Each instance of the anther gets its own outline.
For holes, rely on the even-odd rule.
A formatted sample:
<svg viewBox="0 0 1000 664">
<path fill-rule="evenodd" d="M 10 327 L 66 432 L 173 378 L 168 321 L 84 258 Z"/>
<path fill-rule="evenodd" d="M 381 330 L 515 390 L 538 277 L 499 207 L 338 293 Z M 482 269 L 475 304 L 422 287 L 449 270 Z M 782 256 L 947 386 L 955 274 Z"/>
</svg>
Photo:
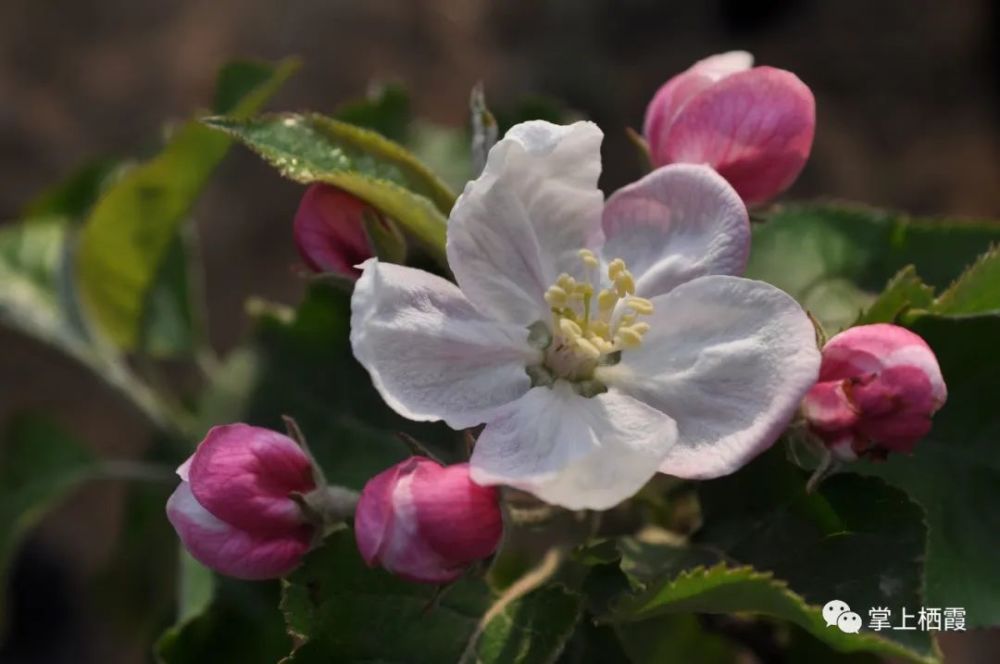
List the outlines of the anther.
<svg viewBox="0 0 1000 664">
<path fill-rule="evenodd" d="M 605 312 L 612 310 L 616 304 L 619 298 L 615 292 L 609 289 L 602 289 L 598 295 L 598 304 L 600 311 Z"/>
<path fill-rule="evenodd" d="M 587 340 L 597 348 L 602 355 L 612 352 L 614 349 L 614 344 L 598 335 L 594 334 L 595 335 L 588 335 Z"/>
<path fill-rule="evenodd" d="M 654 307 L 652 302 L 648 299 L 636 296 L 632 296 L 626 302 L 627 306 L 640 315 L 651 315 L 654 311 Z"/>
<path fill-rule="evenodd" d="M 633 276 L 628 270 L 623 270 L 614 280 L 615 287 L 620 297 L 624 298 L 627 295 L 635 294 L 635 284 Z"/>
<path fill-rule="evenodd" d="M 589 268 L 597 268 L 599 265 L 599 261 L 594 253 L 588 249 L 581 249 L 578 254 L 585 266 Z"/>
<path fill-rule="evenodd" d="M 549 305 L 557 308 L 566 306 L 568 299 L 568 295 L 565 290 L 558 286 L 554 285 L 547 289 L 544 298 Z"/>
<path fill-rule="evenodd" d="M 608 323 L 602 320 L 595 320 L 590 322 L 589 329 L 595 335 L 606 339 L 609 338 L 609 327 Z"/>
<path fill-rule="evenodd" d="M 574 341 L 575 346 L 586 356 L 591 359 L 598 359 L 602 353 L 601 352 L 596 345 L 586 339 L 578 336 Z"/>
<path fill-rule="evenodd" d="M 577 282 L 573 277 L 566 273 L 561 273 L 555 283 L 568 293 L 573 291 Z"/>
<path fill-rule="evenodd" d="M 641 335 L 645 335 L 649 331 L 650 327 L 649 323 L 643 322 L 639 322 L 630 326 L 631 329 Z"/>
<path fill-rule="evenodd" d="M 608 266 L 608 277 L 614 282 L 620 274 L 626 270 L 626 265 L 623 259 L 617 258 L 611 261 Z"/>
<path fill-rule="evenodd" d="M 559 321 L 559 327 L 564 336 L 570 339 L 576 339 L 582 337 L 582 329 L 578 324 L 566 318 L 561 318 Z"/>
<path fill-rule="evenodd" d="M 634 348 L 640 345 L 642 341 L 642 335 L 633 328 L 631 327 L 620 327 L 617 331 L 615 338 L 616 344 L 625 348 Z"/>
</svg>

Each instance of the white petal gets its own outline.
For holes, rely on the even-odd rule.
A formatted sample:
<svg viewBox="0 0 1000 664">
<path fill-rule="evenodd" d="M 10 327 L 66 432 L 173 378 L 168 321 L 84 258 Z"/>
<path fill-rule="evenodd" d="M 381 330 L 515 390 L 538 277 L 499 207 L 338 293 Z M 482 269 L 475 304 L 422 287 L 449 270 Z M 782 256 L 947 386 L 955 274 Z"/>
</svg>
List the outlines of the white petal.
<svg viewBox="0 0 1000 664">
<path fill-rule="evenodd" d="M 375 386 L 388 404 L 403 416 L 422 421 L 443 419 L 455 429 L 483 423 L 495 408 L 518 398 L 530 388 L 530 381 L 524 367 L 539 362 L 540 352 L 527 344 L 528 331 L 525 327 L 491 321 L 474 308 L 454 284 L 423 271 L 371 260 L 365 262 L 352 297 L 351 341 L 355 356 L 369 372 Z"/>
<path fill-rule="evenodd" d="M 462 290 L 479 310 L 501 320 L 527 325 L 547 318 L 549 309 L 542 296 L 560 272 L 579 273 L 579 249 L 596 247 L 600 241 L 600 219 L 603 196 L 596 186 L 600 170 L 601 131 L 592 123 L 582 121 L 565 127 L 537 120 L 516 125 L 491 150 L 482 176 L 468 184 L 453 209 L 449 221 L 447 250 L 449 263 Z"/>
<path fill-rule="evenodd" d="M 588 399 L 572 392 L 567 383 L 560 381 L 552 388 L 536 387 L 489 422 L 477 441 L 470 463 L 472 480 L 480 484 L 506 484 L 532 493 L 544 501 L 571 509 L 607 509 L 635 494 L 655 473 L 676 438 L 676 424 L 664 414 L 628 396 L 611 391 Z"/>
<path fill-rule="evenodd" d="M 750 247 L 750 229 L 746 207 L 734 189 L 710 167 L 698 165 L 677 164 L 659 168 L 636 182 L 621 189 L 609 198 L 604 210 L 602 224 L 607 239 L 603 252 L 605 259 L 623 258 L 636 279 L 637 294 L 648 298 L 665 293 L 682 283 L 709 274 L 741 275 L 745 267 Z"/>
<path fill-rule="evenodd" d="M 183 482 L 189 482 L 189 472 L 193 459 L 193 455 L 187 458 L 175 471 L 180 478 Z"/>
<path fill-rule="evenodd" d="M 723 78 L 727 75 L 748 69 L 753 65 L 754 59 L 753 55 L 746 51 L 737 50 L 714 55 L 706 58 L 695 63 L 690 69 L 704 75 L 709 76 L 716 80 Z"/>
<path fill-rule="evenodd" d="M 790 421 L 804 395 L 817 379 L 820 360 L 812 324 L 800 306 L 789 295 L 766 283 L 728 276 L 708 276 L 683 284 L 668 294 L 654 298 L 655 313 L 647 320 L 651 327 L 640 348 L 625 351 L 619 364 L 598 370 L 599 379 L 664 412 L 678 422 L 678 444 L 671 449 L 660 470 L 684 478 L 712 478 L 735 471 L 773 443 Z"/>
</svg>

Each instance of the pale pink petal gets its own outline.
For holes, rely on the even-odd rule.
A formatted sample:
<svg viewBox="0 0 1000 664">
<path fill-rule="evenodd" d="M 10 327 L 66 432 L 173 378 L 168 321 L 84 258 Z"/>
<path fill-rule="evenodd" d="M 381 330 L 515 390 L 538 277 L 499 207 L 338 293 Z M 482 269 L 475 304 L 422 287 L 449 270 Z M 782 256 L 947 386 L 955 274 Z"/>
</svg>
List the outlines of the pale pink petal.
<svg viewBox="0 0 1000 664">
<path fill-rule="evenodd" d="M 412 490 L 415 472 L 421 463 L 434 463 L 415 457 L 406 462 L 399 474 L 393 488 L 392 495 L 393 522 L 379 553 L 379 564 L 391 572 L 407 580 L 423 583 L 448 583 L 458 578 L 465 571 L 465 562 L 451 559 L 437 552 L 422 535 L 419 517 L 419 509 Z"/>
<path fill-rule="evenodd" d="M 733 51 L 708 57 L 696 63 L 686 71 L 671 78 L 657 91 L 646 110 L 643 133 L 651 145 L 659 145 L 663 139 L 662 133 L 686 102 L 699 92 L 732 73 L 750 68 L 753 63 L 753 56 L 745 51 Z"/>
<path fill-rule="evenodd" d="M 307 493 L 315 488 L 311 462 L 299 445 L 286 436 L 270 430 L 243 424 L 232 424 L 212 428 L 193 456 L 189 470 L 191 488 L 199 503 L 218 518 L 236 527 L 258 534 L 282 533 L 302 525 L 302 515 L 299 506 L 288 496 L 293 492 Z"/>
<path fill-rule="evenodd" d="M 378 564 L 381 551 L 389 537 L 394 522 L 392 496 L 395 485 L 403 468 L 412 464 L 412 459 L 406 462 L 397 464 L 375 476 L 366 483 L 361 493 L 356 509 L 354 521 L 354 531 L 359 550 L 363 558 L 370 567 Z"/>
<path fill-rule="evenodd" d="M 857 412 L 852 408 L 843 388 L 843 381 L 833 380 L 834 381 L 819 382 L 811 388 L 803 400 L 802 407 L 804 416 L 816 427 L 825 431 L 834 431 L 846 429 L 855 425 L 857 421 Z"/>
<path fill-rule="evenodd" d="M 677 430 L 672 419 L 659 411 L 623 394 L 611 391 L 589 398 L 576 394 L 565 381 L 558 381 L 553 388 L 536 387 L 489 422 L 477 441 L 470 463 L 473 481 L 483 484 L 504 484 L 530 492 L 546 502 L 572 509 L 607 509 L 632 496 L 653 476 L 675 442 Z"/>
<path fill-rule="evenodd" d="M 193 459 L 193 455 L 187 458 L 176 470 L 177 475 L 179 476 L 181 480 L 185 482 L 189 481 L 189 476 L 190 466 Z"/>
<path fill-rule="evenodd" d="M 789 295 L 766 283 L 728 276 L 707 276 L 682 284 L 670 292 L 652 299 L 656 312 L 646 319 L 651 327 L 639 348 L 623 351 L 619 364 L 598 369 L 596 377 L 607 385 L 620 390 L 669 415 L 678 423 L 678 444 L 671 447 L 660 469 L 665 473 L 691 479 L 711 478 L 734 472 L 772 444 L 788 425 L 805 394 L 816 381 L 820 360 L 813 326 L 803 310 Z"/>
<path fill-rule="evenodd" d="M 607 261 L 622 257 L 636 279 L 637 295 L 648 298 L 665 293 L 680 284 L 700 276 L 711 274 L 741 275 L 745 267 L 750 247 L 750 229 L 746 207 L 737 193 L 722 177 L 706 166 L 678 164 L 657 169 L 640 180 L 617 191 L 606 203 L 602 223 L 607 240 L 602 253 Z"/>
<path fill-rule="evenodd" d="M 500 323 L 486 318 L 455 285 L 444 279 L 416 269 L 383 263 L 373 259 L 364 264 L 363 274 L 356 285 L 352 299 L 351 341 L 355 356 L 369 372 L 374 384 L 388 405 L 406 418 L 423 421 L 444 419 L 452 428 L 463 428 L 483 423 L 496 408 L 521 396 L 531 385 L 524 366 L 539 362 L 540 351 L 527 344 L 528 330 L 524 326 Z"/>
<path fill-rule="evenodd" d="M 168 518 L 186 548 L 194 558 L 206 566 L 225 575 L 248 580 L 276 578 L 286 574 L 296 567 L 309 549 L 312 538 L 312 528 L 304 526 L 278 536 L 270 537 L 248 533 L 218 519 L 205 509 L 195 498 L 188 483 L 182 482 L 168 500 L 166 509 Z"/>
<path fill-rule="evenodd" d="M 775 196 L 790 186 L 804 166 L 810 152 L 815 128 L 815 101 L 809 88 L 792 73 L 768 67 L 758 67 L 729 75 L 690 99 L 676 115 L 669 127 L 663 131 L 663 140 L 653 147 L 654 162 L 658 164 L 679 162 L 709 164 L 730 182 L 748 204 L 762 202 Z"/>
<path fill-rule="evenodd" d="M 823 365 L 821 369 L 821 380 L 829 380 L 837 378 L 852 378 L 895 366 L 912 366 L 920 368 L 930 381 L 931 392 L 938 408 L 947 400 L 947 389 L 934 353 L 920 336 L 899 326 L 888 324 L 874 324 L 854 327 L 835 335 L 823 348 Z"/>
<path fill-rule="evenodd" d="M 576 273 L 579 267 L 578 249 L 596 246 L 600 240 L 600 219 L 603 197 L 599 189 L 601 131 L 593 123 L 583 122 L 562 126 L 540 121 L 517 124 L 491 149 L 483 175 L 468 184 L 450 214 L 447 245 L 448 262 L 460 287 L 476 308 L 496 319 L 526 326 L 549 317 L 549 309 L 542 296 L 561 271 Z"/>
</svg>

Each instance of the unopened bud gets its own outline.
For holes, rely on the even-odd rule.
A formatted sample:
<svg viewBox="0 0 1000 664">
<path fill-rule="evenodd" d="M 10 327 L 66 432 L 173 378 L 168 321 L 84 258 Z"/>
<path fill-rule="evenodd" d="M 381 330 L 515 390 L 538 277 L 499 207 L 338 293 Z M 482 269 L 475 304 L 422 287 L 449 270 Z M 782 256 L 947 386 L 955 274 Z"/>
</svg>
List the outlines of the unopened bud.
<svg viewBox="0 0 1000 664">
<path fill-rule="evenodd" d="M 930 429 L 932 415 L 946 402 L 947 390 L 934 353 L 921 337 L 903 328 L 886 323 L 851 328 L 833 337 L 823 349 L 819 381 L 807 394 L 802 405 L 802 411 L 811 431 L 841 460 L 852 460 L 862 457 L 883 458 L 890 452 L 909 452 Z"/>
<path fill-rule="evenodd" d="M 363 489 L 355 517 L 355 533 L 360 553 L 369 566 L 380 566 L 407 580 L 424 583 L 448 583 L 458 578 L 471 563 L 494 554 L 502 533 L 502 517 L 496 488 L 478 486 L 470 479 L 468 463 L 444 466 L 425 457 L 412 457 L 373 477 Z"/>
</svg>

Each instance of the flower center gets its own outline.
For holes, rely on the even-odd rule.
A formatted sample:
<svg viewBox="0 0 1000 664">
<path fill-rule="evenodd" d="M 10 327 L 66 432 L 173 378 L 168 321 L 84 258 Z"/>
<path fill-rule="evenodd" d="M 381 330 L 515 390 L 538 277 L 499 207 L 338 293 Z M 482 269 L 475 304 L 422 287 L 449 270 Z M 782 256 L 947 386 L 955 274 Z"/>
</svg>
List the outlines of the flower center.
<svg viewBox="0 0 1000 664">
<path fill-rule="evenodd" d="M 544 364 L 528 370 L 535 385 L 550 385 L 558 378 L 577 384 L 579 392 L 590 396 L 604 391 L 605 387 L 593 380 L 594 369 L 599 365 L 617 363 L 621 350 L 639 347 L 650 325 L 637 319 L 654 313 L 651 300 L 635 296 L 635 279 L 622 259 L 616 258 L 606 266 L 607 287 L 601 288 L 600 262 L 592 251 L 583 248 L 578 254 L 584 267 L 584 278 L 580 281 L 563 272 L 544 294 L 552 314 L 550 335 L 546 335 Z"/>
</svg>

